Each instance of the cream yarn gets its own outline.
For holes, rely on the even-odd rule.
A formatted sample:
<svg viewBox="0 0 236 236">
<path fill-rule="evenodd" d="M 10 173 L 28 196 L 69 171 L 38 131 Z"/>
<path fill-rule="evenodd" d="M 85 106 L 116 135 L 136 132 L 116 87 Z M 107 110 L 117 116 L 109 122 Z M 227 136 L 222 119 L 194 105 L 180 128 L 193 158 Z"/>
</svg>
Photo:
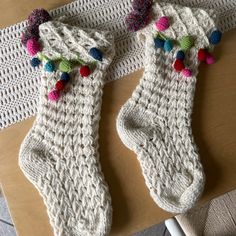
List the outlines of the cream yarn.
<svg viewBox="0 0 236 236">
<path fill-rule="evenodd" d="M 26 25 L 26 21 L 0 30 L 0 82 L 1 86 L 0 91 L 0 130 L 14 123 L 18 122 L 36 114 L 38 106 L 39 96 L 40 75 L 38 71 L 29 66 L 29 58 L 25 52 L 24 46 L 20 43 L 20 37 Z M 57 18 L 65 14 L 68 22 L 77 25 L 90 28 L 96 28 L 113 32 L 115 38 L 116 50 L 116 54 L 112 63 L 107 72 L 107 81 L 118 79 L 143 67 L 144 51 L 143 43 L 138 41 L 134 33 L 127 32 L 127 30 L 123 20 L 125 16 L 129 11 L 132 0 L 78 0 L 51 11 L 53 18 Z M 161 0 L 166 2 L 185 5 L 191 7 L 199 7 L 205 9 L 214 9 L 220 15 L 219 20 L 219 28 L 224 32 L 236 27 L 236 0 Z"/>
<path fill-rule="evenodd" d="M 125 145 L 136 153 L 142 169 L 146 184 L 154 201 L 162 208 L 167 211 L 175 213 L 185 212 L 193 206 L 201 194 L 204 186 L 204 175 L 202 166 L 199 160 L 197 149 L 194 143 L 191 128 L 191 117 L 193 100 L 197 74 L 198 70 L 197 51 L 201 48 L 209 47 L 208 36 L 215 29 L 214 16 L 212 11 L 207 12 L 201 9 L 184 7 L 165 3 L 159 3 L 155 2 L 153 6 L 153 21 L 142 30 L 138 32 L 139 39 L 145 38 L 145 61 L 144 59 L 145 71 L 143 77 L 130 98 L 121 109 L 117 121 L 117 130 L 120 137 Z M 185 64 L 189 66 L 194 76 L 186 78 L 174 70 L 172 65 L 179 47 L 175 47 L 169 54 L 160 49 L 156 49 L 154 43 L 154 39 L 156 32 L 154 28 L 154 21 L 165 15 L 171 19 L 171 25 L 164 33 L 166 37 L 180 40 L 183 36 L 190 35 L 195 38 L 195 48 L 192 48 L 186 55 Z"/>
<path fill-rule="evenodd" d="M 59 76 L 59 72 L 50 73 L 43 71 L 41 77 L 40 103 L 36 120 L 32 128 L 26 137 L 20 148 L 19 163 L 20 167 L 26 176 L 35 186 L 43 197 L 55 236 L 100 236 L 107 235 L 110 229 L 112 216 L 111 199 L 108 191 L 108 187 L 104 180 L 99 161 L 98 146 L 98 132 L 102 94 L 105 72 L 112 60 L 114 52 L 113 36 L 108 32 L 97 31 L 88 29 L 85 30 L 55 21 L 51 21 L 40 25 L 40 34 L 44 47 L 43 52 L 49 59 L 55 59 L 62 55 L 68 59 L 76 59 L 78 53 L 83 61 L 95 61 L 88 53 L 90 48 L 97 47 L 105 54 L 102 62 L 97 61 L 96 70 L 87 78 L 82 78 L 76 68 L 72 73 L 68 91 L 64 93 L 57 103 L 48 100 L 47 94 L 54 86 Z"/>
</svg>

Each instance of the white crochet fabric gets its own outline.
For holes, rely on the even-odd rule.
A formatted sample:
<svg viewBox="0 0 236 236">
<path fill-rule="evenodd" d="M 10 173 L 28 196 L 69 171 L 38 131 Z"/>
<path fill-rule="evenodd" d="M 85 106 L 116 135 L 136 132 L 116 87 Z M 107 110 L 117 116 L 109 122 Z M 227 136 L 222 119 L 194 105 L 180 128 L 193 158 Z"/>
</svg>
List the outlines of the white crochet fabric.
<svg viewBox="0 0 236 236">
<path fill-rule="evenodd" d="M 155 2 L 153 9 L 153 20 L 149 25 L 139 32 L 139 37 L 145 37 L 145 61 L 144 59 L 145 71 L 143 77 L 131 97 L 122 108 L 117 119 L 117 130 L 120 137 L 125 145 L 136 153 L 142 169 L 146 184 L 154 201 L 162 208 L 167 211 L 175 213 L 185 212 L 194 205 L 202 192 L 204 185 L 204 175 L 202 166 L 199 160 L 198 152 L 193 140 L 191 128 L 191 116 L 194 93 L 199 62 L 196 57 L 198 49 L 209 47 L 208 35 L 215 29 L 214 16 L 213 12 L 209 13 L 203 10 L 195 8 L 190 9 L 182 6 Z M 163 16 L 168 16 L 171 22 L 170 27 L 162 33 L 168 38 L 176 39 L 180 40 L 183 36 L 190 35 L 195 39 L 194 46 L 191 50 L 186 53 L 185 64 L 193 72 L 193 76 L 189 78 L 183 77 L 181 73 L 177 73 L 172 66 L 176 56 L 177 51 L 181 48 L 177 46 L 169 53 L 165 53 L 163 49 L 155 49 L 154 38 L 157 32 L 154 28 L 154 22 Z"/>
<path fill-rule="evenodd" d="M 37 69 L 33 69 L 29 64 L 29 58 L 24 48 L 20 42 L 20 36 L 26 25 L 26 21 L 14 25 L 0 31 L 0 129 L 29 117 L 35 115 L 37 110 L 38 98 L 39 93 L 38 89 L 40 81 L 39 77 L 40 73 Z M 52 17 L 58 17 L 61 15 L 66 15 L 69 22 L 76 25 L 80 24 L 84 27 L 96 28 L 105 30 L 109 30 L 114 34 L 116 43 L 116 55 L 113 62 L 108 71 L 107 80 L 115 80 L 136 70 L 143 66 L 143 58 L 144 52 L 142 42 L 139 42 L 133 33 L 127 32 L 126 27 L 123 21 L 130 8 L 131 0 L 93 0 L 89 1 L 85 0 L 79 0 L 51 11 Z M 235 0 L 165 0 L 166 2 L 175 3 L 182 3 L 188 6 L 197 6 L 205 8 L 215 8 L 220 16 L 219 28 L 226 31 L 236 26 L 236 4 Z"/>
<path fill-rule="evenodd" d="M 102 91 L 105 81 L 104 74 L 114 55 L 113 37 L 110 33 L 91 30 L 84 30 L 54 21 L 40 25 L 40 35 L 44 45 L 43 54 L 52 59 L 57 59 L 59 54 L 68 59 L 76 59 L 79 52 L 80 58 L 87 62 L 95 60 L 87 53 L 91 47 L 98 47 L 104 54 L 103 62 L 98 62 L 95 71 L 87 78 L 82 78 L 75 68 L 69 81 L 67 91 L 63 93 L 58 102 L 49 101 L 47 96 L 50 90 L 54 88 L 56 81 L 60 78 L 59 71 L 51 73 L 43 71 L 41 77 L 40 102 L 37 116 L 32 128 L 26 137 L 20 149 L 19 162 L 20 167 L 26 176 L 35 186 L 43 197 L 55 236 L 100 236 L 107 235 L 110 229 L 112 212 L 110 195 L 100 167 L 98 149 L 98 131 L 102 98 Z"/>
</svg>

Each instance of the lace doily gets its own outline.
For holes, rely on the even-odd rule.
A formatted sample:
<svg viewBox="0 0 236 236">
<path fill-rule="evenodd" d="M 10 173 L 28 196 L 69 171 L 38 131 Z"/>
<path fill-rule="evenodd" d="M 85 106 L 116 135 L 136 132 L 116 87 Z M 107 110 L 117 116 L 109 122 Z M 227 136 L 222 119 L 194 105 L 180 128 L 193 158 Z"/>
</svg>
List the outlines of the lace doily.
<svg viewBox="0 0 236 236">
<path fill-rule="evenodd" d="M 12 124 L 35 115 L 37 111 L 38 98 L 39 92 L 39 70 L 32 68 L 29 63 L 30 58 L 27 54 L 25 49 L 19 40 L 22 32 L 26 26 L 26 21 L 24 21 L 6 28 L 0 31 L 0 130 Z M 132 72 L 141 68 L 143 64 L 143 47 L 142 42 L 139 42 L 135 34 L 128 32 L 124 24 L 124 18 L 131 9 L 131 0 L 94 0 L 90 1 L 84 0 L 78 0 L 66 5 L 51 11 L 51 15 L 55 18 L 64 16 L 70 24 L 79 25 L 86 28 L 97 28 L 101 30 L 109 30 L 114 34 L 116 45 L 116 55 L 113 62 L 109 68 L 107 77 L 107 81 L 116 80 Z M 222 31 L 226 31 L 236 26 L 236 2 L 233 0 L 169 0 L 164 0 L 165 2 L 176 3 L 191 6 L 196 6 L 206 8 L 215 8 L 220 15 L 220 22 L 219 27 Z"/>
</svg>

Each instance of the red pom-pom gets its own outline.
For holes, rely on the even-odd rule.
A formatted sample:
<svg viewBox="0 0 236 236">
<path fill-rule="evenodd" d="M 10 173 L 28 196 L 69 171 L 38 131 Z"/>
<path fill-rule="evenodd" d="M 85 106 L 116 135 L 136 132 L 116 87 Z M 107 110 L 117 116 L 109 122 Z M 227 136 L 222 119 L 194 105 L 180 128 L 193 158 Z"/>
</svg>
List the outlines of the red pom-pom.
<svg viewBox="0 0 236 236">
<path fill-rule="evenodd" d="M 88 77 L 91 73 L 90 68 L 87 66 L 82 66 L 80 69 L 80 75 L 83 77 Z"/>
<path fill-rule="evenodd" d="M 198 60 L 201 61 L 205 61 L 207 56 L 207 50 L 205 49 L 199 49 L 197 56 Z"/>
<path fill-rule="evenodd" d="M 66 84 L 66 81 L 62 80 L 61 80 L 57 81 L 57 82 L 55 86 L 56 89 L 60 91 L 64 89 Z"/>
<path fill-rule="evenodd" d="M 180 72 L 185 68 L 184 64 L 181 60 L 177 59 L 176 61 L 175 59 L 174 65 L 174 69 L 179 72 Z"/>
</svg>

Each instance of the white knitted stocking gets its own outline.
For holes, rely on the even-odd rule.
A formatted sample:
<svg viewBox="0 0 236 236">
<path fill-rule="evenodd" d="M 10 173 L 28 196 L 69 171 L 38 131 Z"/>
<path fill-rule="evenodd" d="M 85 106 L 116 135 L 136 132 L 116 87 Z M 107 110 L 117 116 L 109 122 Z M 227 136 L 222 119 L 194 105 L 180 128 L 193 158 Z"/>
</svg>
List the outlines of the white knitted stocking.
<svg viewBox="0 0 236 236">
<path fill-rule="evenodd" d="M 178 213 L 183 212 L 192 207 L 202 192 L 204 184 L 204 175 L 195 144 L 194 143 L 191 128 L 191 118 L 193 99 L 198 69 L 197 53 L 200 48 L 210 47 L 208 37 L 215 28 L 213 12 L 209 13 L 199 9 L 193 9 L 165 3 L 155 3 L 152 8 L 152 22 L 138 33 L 140 38 L 145 38 L 145 71 L 142 79 L 130 98 L 122 108 L 117 119 L 117 128 L 120 138 L 127 147 L 136 153 L 142 169 L 146 184 L 150 191 L 151 196 L 160 207 L 168 211 Z M 157 31 L 154 27 L 154 22 L 163 16 L 167 16 L 170 21 L 170 27 L 162 33 L 168 38 L 179 40 L 184 36 L 189 35 L 194 38 L 194 47 L 185 53 L 185 58 L 184 63 L 192 72 L 192 76 L 187 78 L 174 70 L 173 65 L 178 50 L 180 50 L 180 46 L 175 45 L 171 52 L 166 52 L 162 49 L 155 48 L 154 38 L 156 37 Z"/>
<path fill-rule="evenodd" d="M 82 63 L 91 63 L 95 67 L 89 76 L 83 78 L 79 72 L 81 65 L 77 65 L 70 72 L 70 79 L 57 102 L 48 100 L 48 94 L 54 87 L 60 76 L 60 71 L 49 72 L 43 71 L 41 76 L 42 80 L 40 103 L 37 116 L 33 126 L 21 146 L 19 160 L 20 167 L 26 176 L 35 186 L 43 197 L 55 236 L 96 236 L 107 235 L 110 229 L 112 212 L 110 195 L 99 164 L 98 143 L 98 130 L 103 86 L 104 82 L 104 74 L 114 55 L 113 36 L 108 32 L 102 32 L 88 29 L 84 30 L 55 21 L 51 21 L 40 25 L 40 34 L 43 46 L 42 55 L 46 58 L 54 61 L 61 58 L 69 60 L 76 60 Z M 96 48 L 104 54 L 102 59 L 96 60 L 88 53 L 91 48 Z"/>
</svg>

